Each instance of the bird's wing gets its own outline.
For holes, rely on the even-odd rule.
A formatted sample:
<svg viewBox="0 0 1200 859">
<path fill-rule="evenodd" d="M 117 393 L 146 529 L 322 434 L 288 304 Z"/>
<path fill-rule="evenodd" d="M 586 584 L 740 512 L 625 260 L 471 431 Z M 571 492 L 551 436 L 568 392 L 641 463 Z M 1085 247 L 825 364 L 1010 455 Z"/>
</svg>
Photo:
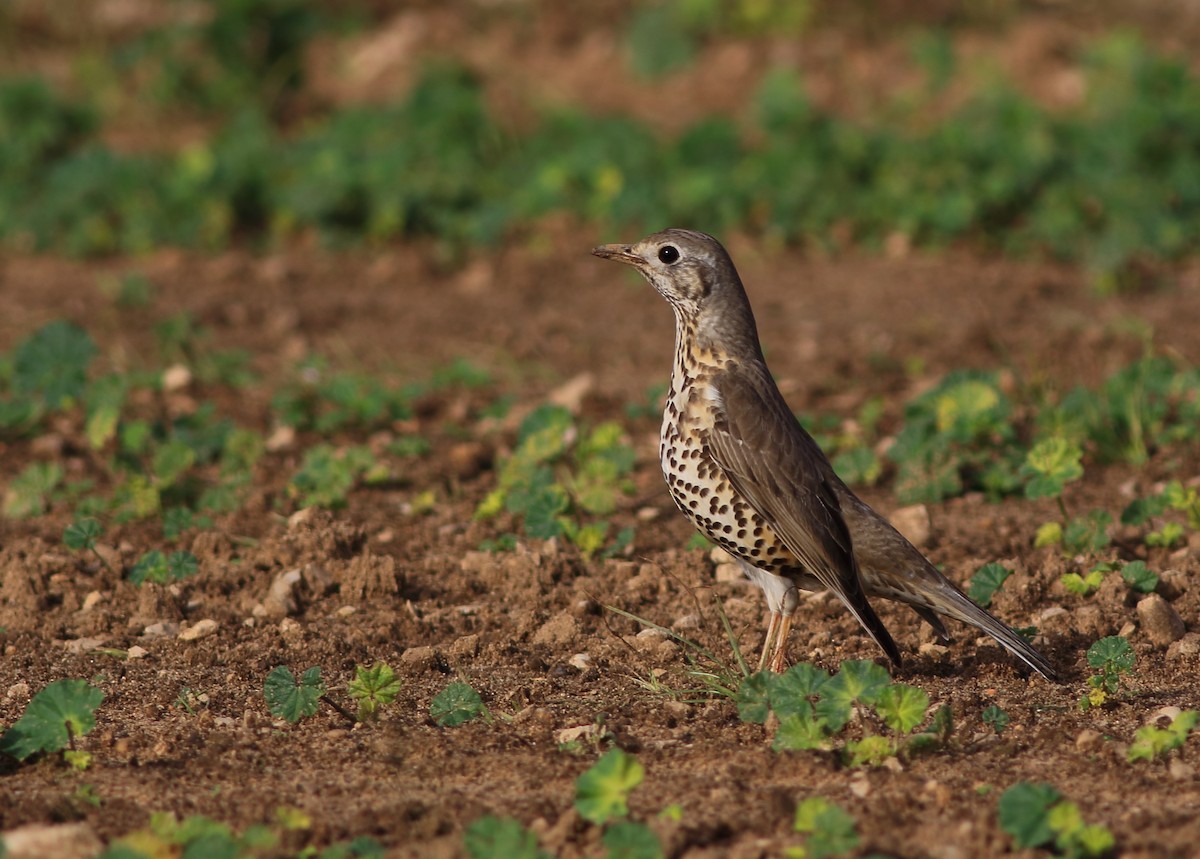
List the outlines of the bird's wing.
<svg viewBox="0 0 1200 859">
<path fill-rule="evenodd" d="M 900 664 L 899 650 L 868 602 L 855 561 L 851 539 L 834 489 L 825 477 L 824 454 L 792 415 L 765 369 L 733 364 L 716 375 L 711 384 L 717 412 L 709 442 L 715 460 L 735 489 L 767 521 L 789 550 L 820 583 L 838 596 L 894 662 Z"/>
</svg>

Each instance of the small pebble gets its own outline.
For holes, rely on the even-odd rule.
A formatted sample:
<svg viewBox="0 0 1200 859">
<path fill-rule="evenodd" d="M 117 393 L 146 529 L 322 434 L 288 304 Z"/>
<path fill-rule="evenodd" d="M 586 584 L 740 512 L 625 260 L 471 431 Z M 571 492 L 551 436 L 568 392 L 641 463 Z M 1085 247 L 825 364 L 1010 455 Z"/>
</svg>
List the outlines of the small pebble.
<svg viewBox="0 0 1200 859">
<path fill-rule="evenodd" d="M 217 631 L 219 624 L 213 619 L 206 618 L 197 621 L 196 623 L 181 631 L 178 636 L 179 641 L 195 641 L 209 636 Z"/>
<path fill-rule="evenodd" d="M 1159 595 L 1151 594 L 1137 603 L 1137 611 L 1143 630 L 1150 641 L 1157 646 L 1164 647 L 1182 638 L 1186 631 L 1185 624 L 1173 607 Z"/>
<path fill-rule="evenodd" d="M 593 665 L 593 660 L 589 653 L 584 652 L 577 653 L 570 657 L 567 663 L 581 671 L 585 671 Z"/>
</svg>

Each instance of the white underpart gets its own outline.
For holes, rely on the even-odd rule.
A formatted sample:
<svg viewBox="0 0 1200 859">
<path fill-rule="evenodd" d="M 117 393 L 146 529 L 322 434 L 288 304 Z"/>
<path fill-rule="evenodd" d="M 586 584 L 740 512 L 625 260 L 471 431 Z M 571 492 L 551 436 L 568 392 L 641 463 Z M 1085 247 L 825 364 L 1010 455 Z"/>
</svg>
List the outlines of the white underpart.
<svg viewBox="0 0 1200 859">
<path fill-rule="evenodd" d="M 778 612 L 790 617 L 797 609 L 799 600 L 797 588 L 791 580 L 783 576 L 762 570 L 741 559 L 735 559 L 746 576 L 764 592 L 770 613 Z"/>
</svg>

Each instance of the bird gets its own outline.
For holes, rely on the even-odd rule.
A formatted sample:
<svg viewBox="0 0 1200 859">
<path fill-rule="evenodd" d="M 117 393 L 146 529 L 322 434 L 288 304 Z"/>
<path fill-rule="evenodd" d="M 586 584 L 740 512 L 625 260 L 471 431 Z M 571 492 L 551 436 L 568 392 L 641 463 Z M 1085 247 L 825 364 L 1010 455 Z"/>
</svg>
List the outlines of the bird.
<svg viewBox="0 0 1200 859">
<path fill-rule="evenodd" d="M 769 619 L 758 670 L 785 671 L 787 641 L 799 603 L 799 591 L 831 590 L 897 668 L 903 664 L 900 650 L 869 601 L 881 597 L 910 606 L 947 644 L 951 639 L 941 617 L 951 618 L 982 630 L 1029 667 L 1051 681 L 1059 679 L 1056 669 L 1018 633 L 970 599 L 884 518 L 861 499 L 838 477 L 826 455 L 790 411 L 765 362 L 751 305 L 732 259 L 718 240 L 706 233 L 674 228 L 655 233 L 633 244 L 604 244 L 591 250 L 595 256 L 629 265 L 642 275 L 674 310 L 676 328 L 673 368 L 661 425 L 660 463 L 672 500 L 700 532 L 731 554 L 744 574 L 765 593 Z"/>
</svg>

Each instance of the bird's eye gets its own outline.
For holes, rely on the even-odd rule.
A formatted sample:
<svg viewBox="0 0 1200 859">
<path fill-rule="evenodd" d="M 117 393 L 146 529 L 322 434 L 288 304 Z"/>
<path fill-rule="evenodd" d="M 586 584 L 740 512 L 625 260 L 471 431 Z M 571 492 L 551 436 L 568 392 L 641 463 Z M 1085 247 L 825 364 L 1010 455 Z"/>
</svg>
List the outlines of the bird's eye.
<svg viewBox="0 0 1200 859">
<path fill-rule="evenodd" d="M 668 265 L 673 264 L 679 260 L 680 254 L 676 247 L 670 245 L 666 245 L 658 250 L 658 257 L 661 262 Z"/>
</svg>

